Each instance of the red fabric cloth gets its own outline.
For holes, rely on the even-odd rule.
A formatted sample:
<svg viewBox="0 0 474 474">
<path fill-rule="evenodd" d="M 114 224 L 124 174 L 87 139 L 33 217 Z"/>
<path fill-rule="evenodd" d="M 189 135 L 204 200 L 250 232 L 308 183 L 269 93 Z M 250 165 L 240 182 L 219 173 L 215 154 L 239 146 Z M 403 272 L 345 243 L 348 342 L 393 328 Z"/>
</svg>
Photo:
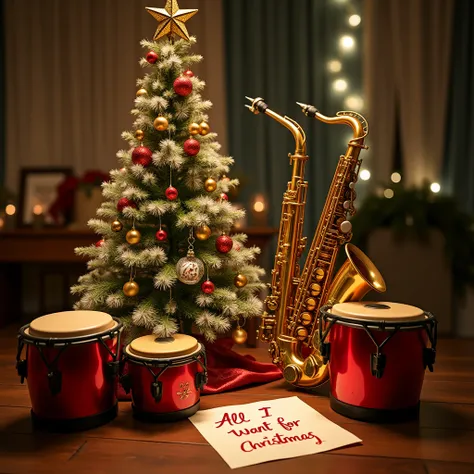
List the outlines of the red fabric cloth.
<svg viewBox="0 0 474 474">
<path fill-rule="evenodd" d="M 233 342 L 232 338 L 222 338 L 213 343 L 208 343 L 197 337 L 204 345 L 206 349 L 208 377 L 208 381 L 201 393 L 204 395 L 220 393 L 237 389 L 251 384 L 266 383 L 282 378 L 281 371 L 271 363 L 266 363 L 258 362 L 252 355 L 242 355 L 232 350 Z M 122 386 L 119 383 L 118 390 L 118 396 L 119 400 L 130 400 L 130 394 L 126 394 Z M 127 367 L 125 366 L 122 373 L 127 374 Z"/>
</svg>

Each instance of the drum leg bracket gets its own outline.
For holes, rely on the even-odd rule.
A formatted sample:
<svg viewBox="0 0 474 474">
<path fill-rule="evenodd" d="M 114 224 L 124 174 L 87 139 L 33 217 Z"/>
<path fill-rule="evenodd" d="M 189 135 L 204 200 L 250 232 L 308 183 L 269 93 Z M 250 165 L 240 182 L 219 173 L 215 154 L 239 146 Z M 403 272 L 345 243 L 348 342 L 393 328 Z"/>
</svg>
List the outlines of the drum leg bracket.
<svg viewBox="0 0 474 474">
<path fill-rule="evenodd" d="M 25 378 L 27 378 L 27 362 L 25 359 L 21 359 L 20 361 L 19 359 L 16 365 L 17 372 L 20 377 L 20 380 L 23 385 Z"/>
<path fill-rule="evenodd" d="M 423 354 L 424 368 L 428 367 L 429 371 L 433 373 L 433 366 L 435 362 L 436 354 L 436 350 L 433 348 L 424 348 L 423 350 Z"/>
</svg>

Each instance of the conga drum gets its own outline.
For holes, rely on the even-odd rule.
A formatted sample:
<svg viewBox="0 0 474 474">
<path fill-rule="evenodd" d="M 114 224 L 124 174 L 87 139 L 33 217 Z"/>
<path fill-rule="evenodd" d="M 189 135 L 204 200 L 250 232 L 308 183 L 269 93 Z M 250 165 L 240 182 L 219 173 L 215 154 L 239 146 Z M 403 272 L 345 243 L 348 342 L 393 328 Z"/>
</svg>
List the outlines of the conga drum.
<svg viewBox="0 0 474 474">
<path fill-rule="evenodd" d="M 121 376 L 121 382 L 126 392 L 131 391 L 133 413 L 136 418 L 146 421 L 173 421 L 189 417 L 198 411 L 200 400 L 200 392 L 207 381 L 207 366 L 205 349 L 196 339 L 190 336 L 176 333 L 173 337 L 159 338 L 153 335 L 144 336 L 134 340 L 124 348 L 123 364 L 127 364 L 127 374 Z"/>
<path fill-rule="evenodd" d="M 363 302 L 349 302 L 322 307 L 319 328 L 321 350 L 325 360 L 329 362 L 331 408 L 342 415 L 359 420 L 376 422 L 399 421 L 417 417 L 419 410 L 419 404 L 426 366 L 432 371 L 435 360 L 437 336 L 437 322 L 433 316 L 419 308 L 405 304 L 386 302 Z"/>
<path fill-rule="evenodd" d="M 51 314 L 37 318 L 20 329 L 17 356 L 17 370 L 22 383 L 26 377 L 32 406 L 31 413 L 33 422 L 36 427 L 53 431 L 73 431 L 92 428 L 112 420 L 117 414 L 116 388 L 118 380 L 120 336 L 122 328 L 122 323 L 108 314 L 94 311 L 69 311 Z M 26 356 L 22 360 L 22 352 L 26 345 Z"/>
</svg>

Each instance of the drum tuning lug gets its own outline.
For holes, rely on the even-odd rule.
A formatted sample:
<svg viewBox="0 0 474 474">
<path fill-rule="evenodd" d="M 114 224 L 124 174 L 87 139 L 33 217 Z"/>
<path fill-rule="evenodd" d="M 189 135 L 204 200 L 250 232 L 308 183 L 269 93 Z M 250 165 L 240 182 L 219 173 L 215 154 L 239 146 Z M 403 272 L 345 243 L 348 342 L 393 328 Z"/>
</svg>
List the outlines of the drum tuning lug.
<svg viewBox="0 0 474 474">
<path fill-rule="evenodd" d="M 207 382 L 207 372 L 197 372 L 195 376 L 195 385 L 196 389 L 201 390 Z"/>
<path fill-rule="evenodd" d="M 427 366 L 429 370 L 429 371 L 433 373 L 433 365 L 435 362 L 436 353 L 435 349 L 431 348 L 424 348 L 423 351 L 423 358 L 425 370 Z"/>
<path fill-rule="evenodd" d="M 105 372 L 108 377 L 114 379 L 119 373 L 120 363 L 117 359 L 117 361 L 108 362 L 105 367 Z"/>
<path fill-rule="evenodd" d="M 62 384 L 62 375 L 60 371 L 54 370 L 52 371 L 51 371 L 47 374 L 50 391 L 53 396 L 58 394 L 61 392 Z"/>
<path fill-rule="evenodd" d="M 151 393 L 156 403 L 160 402 L 160 401 L 162 397 L 162 382 L 158 381 L 156 381 L 151 383 Z"/>
<path fill-rule="evenodd" d="M 25 359 L 23 359 L 18 361 L 16 366 L 17 372 L 20 377 L 20 380 L 23 385 L 25 379 L 27 376 L 27 363 Z"/>
<path fill-rule="evenodd" d="M 322 354 L 324 364 L 326 364 L 329 362 L 330 354 L 330 343 L 325 342 L 321 344 L 321 356 Z"/>
<path fill-rule="evenodd" d="M 122 386 L 125 392 L 125 393 L 129 394 L 131 389 L 132 383 L 131 377 L 129 374 L 125 374 L 120 377 L 120 383 Z"/>
<path fill-rule="evenodd" d="M 383 375 L 386 362 L 386 357 L 384 354 L 379 353 L 375 353 L 371 354 L 371 374 L 377 378 L 382 378 Z"/>
</svg>

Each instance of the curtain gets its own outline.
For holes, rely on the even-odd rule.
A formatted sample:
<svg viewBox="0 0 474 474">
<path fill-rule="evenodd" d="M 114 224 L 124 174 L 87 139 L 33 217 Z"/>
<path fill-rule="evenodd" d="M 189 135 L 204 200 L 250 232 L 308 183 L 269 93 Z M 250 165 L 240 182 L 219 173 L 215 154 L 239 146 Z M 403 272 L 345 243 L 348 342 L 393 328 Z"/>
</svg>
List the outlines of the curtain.
<svg viewBox="0 0 474 474">
<path fill-rule="evenodd" d="M 474 144 L 472 139 L 474 133 L 474 3 L 469 0 L 457 0 L 455 13 L 452 52 L 452 73 L 450 91 L 450 102 L 447 126 L 447 141 L 445 157 L 445 167 L 446 171 L 444 183 L 452 194 L 457 197 L 460 205 L 464 211 L 474 214 Z"/>
<path fill-rule="evenodd" d="M 6 160 L 7 185 L 13 189 L 17 187 L 19 168 L 29 166 L 72 166 L 77 173 L 90 169 L 109 170 L 117 166 L 116 151 L 128 146 L 121 138 L 121 132 L 130 129 L 134 119 L 129 112 L 133 108 L 136 89 L 136 79 L 145 73 L 137 64 L 144 51 L 138 43 L 144 38 L 152 38 L 158 22 L 144 10 L 151 2 L 144 0 L 5 0 L 6 80 L 7 111 L 6 124 L 7 141 Z M 221 145 L 226 149 L 226 116 L 222 36 L 222 6 L 220 0 L 180 0 L 180 8 L 198 8 L 200 12 L 187 23 L 188 31 L 199 39 L 194 51 L 204 55 L 204 61 L 193 71 L 209 83 L 203 95 L 215 104 L 209 115 L 211 127 L 218 133 Z"/>
<path fill-rule="evenodd" d="M 367 23 L 365 66 L 370 115 L 377 127 L 373 137 L 373 152 L 378 161 L 374 164 L 375 178 L 387 182 L 392 171 L 397 110 L 399 115 L 403 173 L 403 180 L 408 185 L 421 185 L 426 179 L 430 182 L 439 181 L 442 174 L 450 67 L 452 23 L 454 0 L 366 0 L 365 16 Z"/>
<path fill-rule="evenodd" d="M 308 160 L 305 177 L 309 183 L 308 197 L 305 214 L 305 235 L 313 235 L 339 156 L 344 153 L 351 131 L 345 126 L 330 126 L 304 116 L 296 101 L 315 105 L 323 113 L 330 116 L 345 107 L 344 100 L 348 94 L 360 94 L 360 55 L 361 51 L 360 28 L 351 28 L 347 22 L 350 13 L 360 13 L 357 2 L 346 3 L 322 0 L 238 0 L 224 0 L 226 50 L 229 139 L 230 149 L 236 161 L 236 168 L 243 185 L 240 198 L 251 212 L 251 204 L 256 194 L 263 194 L 270 205 L 269 218 L 272 225 L 279 225 L 283 193 L 292 173 L 287 154 L 295 152 L 295 144 L 290 132 L 269 117 L 252 115 L 244 106 L 249 103 L 244 96 L 263 97 L 270 108 L 283 115 L 287 115 L 300 123 L 307 133 Z M 347 32 L 356 39 L 354 51 L 343 55 L 339 48 L 339 38 Z M 342 78 L 348 82 L 347 90 L 340 94 L 332 88 L 334 81 Z M 327 66 L 331 59 L 341 60 L 342 70 L 338 73 L 328 71 Z"/>
<path fill-rule="evenodd" d="M 0 0 L 0 124 L 5 124 L 5 58 L 4 43 L 5 39 L 4 34 L 4 4 L 3 0 Z M 5 172 L 5 130 L 4 126 L 0 126 L 0 188 L 3 186 L 5 178 L 4 174 Z"/>
</svg>

